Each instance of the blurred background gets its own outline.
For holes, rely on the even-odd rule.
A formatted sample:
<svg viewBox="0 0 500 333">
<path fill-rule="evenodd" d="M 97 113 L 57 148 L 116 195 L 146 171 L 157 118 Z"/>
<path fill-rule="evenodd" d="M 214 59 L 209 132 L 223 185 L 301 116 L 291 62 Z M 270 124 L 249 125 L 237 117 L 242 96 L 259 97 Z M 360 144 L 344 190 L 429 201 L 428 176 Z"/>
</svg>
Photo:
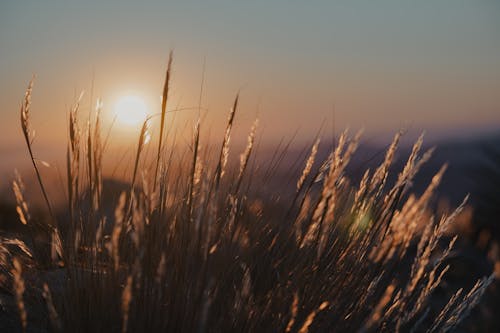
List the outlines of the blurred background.
<svg viewBox="0 0 500 333">
<path fill-rule="evenodd" d="M 500 2 L 495 0 L 391 1 L 259 1 L 245 2 L 223 1 L 56 1 L 18 1 L 2 0 L 0 6 L 0 218 L 2 227 L 16 219 L 10 187 L 14 169 L 19 169 L 29 187 L 33 178 L 19 122 L 20 105 L 29 81 L 35 76 L 31 120 L 36 133 L 34 148 L 37 157 L 51 164 L 44 172 L 50 175 L 52 192 L 63 193 L 60 171 L 64 169 L 68 112 L 82 92 L 80 115 L 83 124 L 93 113 L 99 98 L 102 102 L 103 131 L 110 137 L 106 162 L 113 165 L 132 152 L 142 121 L 151 115 L 154 134 L 169 51 L 174 50 L 172 86 L 169 96 L 167 123 L 177 134 L 177 144 L 188 146 L 197 117 L 202 116 L 204 139 L 209 144 L 223 132 L 228 112 L 237 93 L 241 98 L 236 123 L 235 145 L 244 144 L 248 130 L 256 117 L 260 118 L 259 137 L 260 157 L 266 160 L 274 155 L 276 145 L 292 140 L 289 158 L 292 162 L 319 132 L 325 139 L 319 154 L 326 157 L 329 141 L 345 128 L 365 129 L 363 143 L 352 167 L 351 177 L 356 180 L 361 176 L 358 171 L 379 161 L 393 134 L 402 128 L 406 131 L 396 167 L 401 167 L 410 145 L 422 131 L 426 131 L 426 147 L 437 146 L 436 153 L 415 183 L 413 190 L 419 193 L 443 163 L 449 164 L 435 209 L 444 212 L 457 205 L 470 192 L 469 210 L 457 230 L 461 236 L 459 257 L 468 258 L 458 266 L 460 280 L 472 271 L 478 276 L 499 266 L 500 166 Z M 476 311 L 468 325 L 474 330 L 497 330 L 499 326 L 494 319 L 499 286 L 495 290 Z M 38 197 L 38 188 L 33 186 L 32 199 Z"/>
<path fill-rule="evenodd" d="M 33 102 L 32 121 L 37 131 L 36 149 L 49 160 L 65 149 L 67 112 L 83 90 L 82 116 L 87 116 L 99 96 L 103 100 L 104 118 L 110 125 L 116 102 L 123 96 L 133 95 L 143 99 L 148 114 L 157 114 L 169 50 L 175 50 L 173 84 L 169 108 L 189 108 L 177 114 L 179 128 L 189 128 L 197 115 L 196 109 L 201 99 L 206 127 L 217 133 L 222 127 L 235 94 L 240 91 L 242 104 L 237 124 L 246 130 L 257 115 L 261 118 L 262 142 L 271 144 L 296 133 L 296 142 L 307 142 L 321 127 L 325 137 L 346 127 L 366 129 L 365 139 L 372 143 L 386 143 L 399 128 L 409 129 L 408 143 L 425 128 L 428 140 L 484 137 L 500 129 L 500 3 L 496 1 L 445 0 L 441 1 L 350 1 L 305 3 L 297 1 L 254 1 L 250 3 L 186 1 L 48 1 L 2 1 L 0 5 L 0 133 L 1 175 L 26 165 L 18 123 L 19 106 L 29 80 L 36 74 Z M 139 127 L 125 128 L 117 122 L 112 129 L 120 140 L 134 137 Z"/>
</svg>

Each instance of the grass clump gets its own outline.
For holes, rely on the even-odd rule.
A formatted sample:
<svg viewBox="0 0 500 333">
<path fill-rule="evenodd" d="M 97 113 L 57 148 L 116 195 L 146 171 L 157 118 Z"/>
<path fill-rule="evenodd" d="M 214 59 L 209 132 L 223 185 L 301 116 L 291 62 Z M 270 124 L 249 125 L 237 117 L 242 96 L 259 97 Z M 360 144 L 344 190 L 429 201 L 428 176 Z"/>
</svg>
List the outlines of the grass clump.
<svg viewBox="0 0 500 333">
<path fill-rule="evenodd" d="M 421 197 L 409 194 L 410 185 L 420 167 L 430 157 L 431 151 L 421 153 L 422 138 L 418 139 L 395 183 L 389 187 L 388 177 L 401 134 L 397 133 L 382 162 L 374 171 L 367 170 L 359 184 L 353 184 L 346 176 L 346 168 L 360 141 L 360 132 L 352 138 L 344 131 L 326 161 L 316 161 L 320 140 L 315 142 L 287 202 L 276 202 L 270 197 L 257 197 L 251 186 L 258 181 L 258 170 L 249 163 L 254 146 L 256 122 L 250 132 L 247 146 L 240 157 L 240 165 L 234 170 L 228 169 L 229 145 L 239 97 L 234 100 L 218 155 L 202 150 L 200 143 L 200 122 L 196 125 L 189 154 L 175 161 L 164 135 L 171 68 L 170 59 L 162 100 L 161 125 L 156 154 L 151 163 L 143 156 L 149 121 L 144 122 L 138 141 L 130 181 L 115 202 L 104 202 L 105 183 L 102 178 L 104 151 L 100 135 L 100 116 L 82 132 L 77 121 L 78 102 L 69 114 L 69 139 L 67 151 L 67 211 L 62 218 L 53 213 L 33 153 L 29 120 L 31 83 L 21 110 L 21 123 L 30 155 L 50 213 L 47 221 L 37 221 L 28 211 L 19 180 L 14 183 L 21 222 L 27 225 L 43 225 L 36 230 L 46 236 L 26 240 L 24 260 L 4 258 L 4 266 L 13 260 L 12 283 L 20 320 L 19 330 L 90 332 L 214 332 L 225 331 L 300 332 L 355 331 L 364 332 L 449 331 L 455 328 L 482 296 L 492 278 L 483 278 L 469 290 L 455 290 L 442 306 L 435 306 L 431 297 L 442 281 L 448 269 L 445 261 L 457 238 L 447 236 L 447 229 L 464 205 L 450 215 L 437 218 L 429 213 L 431 200 L 446 168 L 439 170 Z M 37 320 L 36 311 L 44 314 L 45 320 Z M 35 281 L 28 287 L 22 278 Z"/>
</svg>

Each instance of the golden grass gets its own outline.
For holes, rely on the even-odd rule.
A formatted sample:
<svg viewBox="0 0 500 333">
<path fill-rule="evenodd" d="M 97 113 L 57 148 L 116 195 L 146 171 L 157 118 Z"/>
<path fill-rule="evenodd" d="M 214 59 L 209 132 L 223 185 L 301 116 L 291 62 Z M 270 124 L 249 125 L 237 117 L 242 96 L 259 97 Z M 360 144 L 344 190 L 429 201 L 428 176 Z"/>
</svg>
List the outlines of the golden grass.
<svg viewBox="0 0 500 333">
<path fill-rule="evenodd" d="M 53 331 L 92 332 L 164 332 L 275 331 L 298 332 L 321 331 L 399 332 L 408 331 L 448 331 L 456 327 L 476 304 L 492 280 L 492 276 L 481 279 L 470 291 L 456 290 L 443 308 L 436 308 L 430 298 L 446 276 L 448 266 L 444 263 L 456 240 L 445 235 L 463 205 L 449 216 L 435 218 L 429 207 L 446 167 L 439 170 L 421 197 L 409 194 L 411 183 L 422 164 L 430 158 L 432 151 L 421 153 L 423 138 L 419 138 L 393 186 L 388 186 L 388 176 L 402 132 L 397 133 L 380 166 L 373 172 L 367 170 L 359 184 L 354 184 L 345 176 L 348 164 L 360 142 L 361 132 L 351 138 L 347 131 L 343 133 L 327 159 L 318 165 L 316 160 L 321 140 L 315 140 L 289 201 L 281 204 L 270 197 L 258 198 L 250 188 L 258 186 L 260 176 L 249 166 L 255 139 L 257 122 L 253 125 L 236 171 L 228 169 L 229 147 L 239 96 L 233 102 L 217 160 L 211 161 L 207 152 L 202 153 L 199 120 L 195 128 L 190 155 L 178 161 L 163 147 L 172 59 L 170 54 L 163 92 L 160 131 L 154 163 L 148 163 L 143 154 L 149 121 L 144 122 L 139 138 L 129 185 L 116 202 L 103 202 L 102 164 L 106 156 L 100 134 L 100 109 L 94 122 L 87 122 L 87 131 L 80 131 L 77 119 L 78 101 L 69 114 L 69 139 L 67 151 L 67 183 L 68 201 L 66 218 L 57 217 L 53 212 L 33 155 L 33 136 L 29 120 L 32 83 L 28 89 L 21 110 L 21 127 L 51 219 L 44 224 L 52 254 L 50 263 L 40 263 L 34 236 L 31 241 L 35 273 L 48 265 L 51 270 L 58 268 L 64 278 L 60 289 L 56 292 L 44 284 L 41 293 L 49 323 L 29 322 L 29 306 L 36 308 L 36 297 L 27 304 L 23 297 L 25 289 L 20 260 L 13 260 L 13 286 L 23 330 L 31 326 Z M 24 199 L 22 182 L 17 179 L 14 185 L 20 222 L 28 225 L 36 223 Z M 266 175 L 277 167 L 272 160 Z M 105 211 L 113 206 L 114 215 Z"/>
</svg>

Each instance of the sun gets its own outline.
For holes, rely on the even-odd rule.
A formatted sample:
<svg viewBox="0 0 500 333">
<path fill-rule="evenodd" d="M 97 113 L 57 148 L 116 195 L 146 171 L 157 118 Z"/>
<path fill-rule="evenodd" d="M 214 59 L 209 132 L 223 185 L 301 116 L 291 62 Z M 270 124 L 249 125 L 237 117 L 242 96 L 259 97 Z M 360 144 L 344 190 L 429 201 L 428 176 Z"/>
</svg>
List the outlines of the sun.
<svg viewBox="0 0 500 333">
<path fill-rule="evenodd" d="M 116 102 L 113 109 L 116 120 L 120 125 L 130 127 L 135 127 L 142 126 L 143 122 L 146 120 L 150 113 L 147 105 L 145 101 L 141 97 L 134 95 L 126 95 L 119 98 Z"/>
</svg>

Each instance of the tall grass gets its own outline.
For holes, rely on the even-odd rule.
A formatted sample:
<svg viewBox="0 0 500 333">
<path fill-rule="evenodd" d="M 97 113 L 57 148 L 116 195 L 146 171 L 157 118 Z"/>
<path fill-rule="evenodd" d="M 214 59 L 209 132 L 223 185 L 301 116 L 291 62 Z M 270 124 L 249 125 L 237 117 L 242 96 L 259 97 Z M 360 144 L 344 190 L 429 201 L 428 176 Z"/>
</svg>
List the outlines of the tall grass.
<svg viewBox="0 0 500 333">
<path fill-rule="evenodd" d="M 401 135 L 397 133 L 380 166 L 372 171 L 367 169 L 359 185 L 346 178 L 346 169 L 359 144 L 361 132 L 352 138 L 344 131 L 326 161 L 316 161 L 320 140 L 315 141 L 289 201 L 284 204 L 268 197 L 257 198 L 251 187 L 261 177 L 250 165 L 257 123 L 250 130 L 247 148 L 241 153 L 239 169 L 228 170 L 230 139 L 238 105 L 238 96 L 234 100 L 217 158 L 201 148 L 200 122 L 195 126 L 190 154 L 178 160 L 168 150 L 163 137 L 171 69 L 169 60 L 162 103 L 160 134 L 154 162 L 143 157 L 148 122 L 142 127 L 128 188 L 112 203 L 103 201 L 102 160 L 106 158 L 100 134 L 100 115 L 81 132 L 78 121 L 79 103 L 69 113 L 69 139 L 67 151 L 67 213 L 63 219 L 53 214 L 47 222 L 37 221 L 29 214 L 19 181 L 14 184 L 21 223 L 45 223 L 51 255 L 48 263 L 40 262 L 35 238 L 28 243 L 33 258 L 25 268 L 41 276 L 42 284 L 24 288 L 21 261 L 14 259 L 12 288 L 15 292 L 21 329 L 81 332 L 216 332 L 220 331 L 299 332 L 374 332 L 444 332 L 454 329 L 477 303 L 493 278 L 482 278 L 470 291 L 456 290 L 442 307 L 432 302 L 432 295 L 445 277 L 448 267 L 444 261 L 452 249 L 456 239 L 447 237 L 447 230 L 464 205 L 448 216 L 434 217 L 429 206 L 446 167 L 438 171 L 420 198 L 408 193 L 415 175 L 432 151 L 422 152 L 422 137 L 418 140 L 393 186 L 389 187 L 387 179 Z M 29 111 L 30 85 L 21 112 L 21 123 L 29 153 L 49 210 L 50 204 L 38 172 L 30 135 Z M 62 277 L 57 284 L 40 272 L 48 267 Z M 30 320 L 30 312 L 45 312 L 47 321 Z M 107 212 L 109 206 L 114 207 L 114 215 Z M 22 298 L 30 292 L 29 301 Z"/>
</svg>

